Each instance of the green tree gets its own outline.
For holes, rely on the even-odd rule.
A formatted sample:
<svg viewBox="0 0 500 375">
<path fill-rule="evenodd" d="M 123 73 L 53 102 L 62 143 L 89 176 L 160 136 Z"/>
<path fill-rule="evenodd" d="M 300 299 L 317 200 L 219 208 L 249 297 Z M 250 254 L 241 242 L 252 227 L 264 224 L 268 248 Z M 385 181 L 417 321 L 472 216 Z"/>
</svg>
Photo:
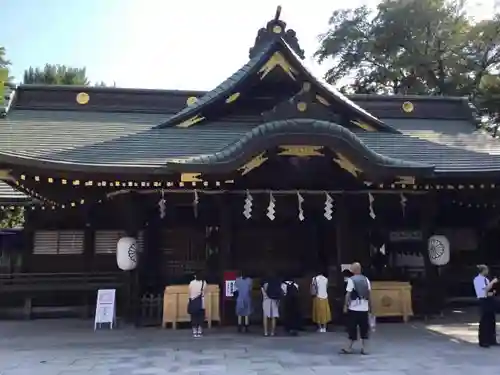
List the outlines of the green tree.
<svg viewBox="0 0 500 375">
<path fill-rule="evenodd" d="M 500 75 L 493 75 L 489 74 L 484 76 L 479 87 L 478 96 L 478 101 L 480 102 L 482 109 L 489 113 L 493 114 L 497 116 L 500 115 Z"/>
<path fill-rule="evenodd" d="M 332 83 L 344 78 L 353 78 L 352 83 L 344 87 L 344 91 L 363 93 L 378 92 L 382 93 L 452 95 L 469 95 L 474 97 L 480 94 L 484 76 L 494 75 L 500 66 L 500 16 L 496 15 L 487 20 L 476 23 L 472 22 L 466 11 L 465 1 L 455 0 L 383 0 L 378 4 L 376 12 L 372 12 L 366 7 L 338 10 L 334 12 L 331 18 L 329 31 L 322 36 L 316 57 L 320 63 L 331 62 L 332 66 L 326 73 L 326 80 Z"/>
<path fill-rule="evenodd" d="M 5 68 L 9 66 L 11 64 L 9 60 L 7 60 L 6 55 L 6 51 L 4 47 L 0 46 L 0 68 Z"/>
<path fill-rule="evenodd" d="M 85 68 L 74 68 L 63 65 L 46 64 L 43 68 L 35 68 L 31 67 L 24 71 L 23 84 L 37 84 L 60 85 L 81 85 L 83 86 L 91 84 L 87 77 Z"/>
<path fill-rule="evenodd" d="M 24 207 L 15 206 L 15 207 L 6 208 L 0 211 L 0 229 L 9 228 L 18 228 L 23 227 L 24 223 Z"/>
<path fill-rule="evenodd" d="M 7 228 L 22 227 L 24 223 L 24 207 L 13 207 L 11 208 L 5 208 L 2 210 L 0 210 L 0 228 Z M 6 52 L 5 48 L 0 46 L 0 68 L 6 68 L 11 65 L 10 61 L 6 59 Z"/>
</svg>

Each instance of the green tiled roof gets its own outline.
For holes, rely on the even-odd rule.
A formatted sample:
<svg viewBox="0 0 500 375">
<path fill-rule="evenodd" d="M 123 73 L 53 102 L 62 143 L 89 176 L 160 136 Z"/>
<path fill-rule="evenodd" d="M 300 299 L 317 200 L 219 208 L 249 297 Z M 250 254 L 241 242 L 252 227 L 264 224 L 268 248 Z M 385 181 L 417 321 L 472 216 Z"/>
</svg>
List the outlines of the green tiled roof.
<svg viewBox="0 0 500 375">
<path fill-rule="evenodd" d="M 9 185 L 6 183 L 2 181 L 0 181 L 0 204 L 4 204 L 20 202 L 26 201 L 30 199 L 29 197 L 28 197 L 24 194 L 14 189 Z"/>
</svg>

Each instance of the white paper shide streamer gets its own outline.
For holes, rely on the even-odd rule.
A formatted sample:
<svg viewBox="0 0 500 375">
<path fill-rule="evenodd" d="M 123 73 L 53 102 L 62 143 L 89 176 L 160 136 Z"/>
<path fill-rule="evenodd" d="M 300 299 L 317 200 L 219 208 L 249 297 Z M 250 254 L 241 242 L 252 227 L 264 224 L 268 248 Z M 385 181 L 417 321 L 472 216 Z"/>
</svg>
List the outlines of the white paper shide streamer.
<svg viewBox="0 0 500 375">
<path fill-rule="evenodd" d="M 375 219 L 376 217 L 376 215 L 373 208 L 374 197 L 373 196 L 371 193 L 368 193 L 369 199 L 369 214 L 372 219 Z"/>
<path fill-rule="evenodd" d="M 269 194 L 269 204 L 267 208 L 267 216 L 272 222 L 275 218 L 275 199 L 271 191 Z"/>
<path fill-rule="evenodd" d="M 249 191 L 247 191 L 246 194 L 244 205 L 243 215 L 247 220 L 251 218 L 252 216 L 252 212 L 253 198 Z"/>
<path fill-rule="evenodd" d="M 325 193 L 324 215 L 325 218 L 330 221 L 333 217 L 333 198 L 327 193 Z"/>
<path fill-rule="evenodd" d="M 305 218 L 303 210 L 303 206 L 304 199 L 300 193 L 298 192 L 297 192 L 298 210 L 298 217 L 300 221 L 304 221 Z"/>
<path fill-rule="evenodd" d="M 161 190 L 161 198 L 158 203 L 159 209 L 160 218 L 163 219 L 166 215 L 166 201 L 164 198 L 164 192 L 165 191 Z"/>
<path fill-rule="evenodd" d="M 405 216 L 406 205 L 407 203 L 407 199 L 403 193 L 400 193 L 400 203 L 402 211 L 403 216 Z"/>
</svg>

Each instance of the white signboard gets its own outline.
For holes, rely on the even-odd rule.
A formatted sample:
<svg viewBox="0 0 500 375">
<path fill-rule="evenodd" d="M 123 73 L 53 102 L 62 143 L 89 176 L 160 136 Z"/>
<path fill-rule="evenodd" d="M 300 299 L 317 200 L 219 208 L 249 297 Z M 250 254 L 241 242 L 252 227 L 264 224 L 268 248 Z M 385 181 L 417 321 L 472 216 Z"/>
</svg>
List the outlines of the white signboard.
<svg viewBox="0 0 500 375">
<path fill-rule="evenodd" d="M 99 289 L 97 297 L 95 318 L 94 327 L 94 331 L 103 324 L 108 324 L 110 329 L 113 329 L 115 323 L 116 317 L 116 289 Z"/>
<path fill-rule="evenodd" d="M 228 297 L 232 297 L 234 296 L 235 286 L 235 280 L 226 280 L 225 285 L 225 296 Z"/>
</svg>

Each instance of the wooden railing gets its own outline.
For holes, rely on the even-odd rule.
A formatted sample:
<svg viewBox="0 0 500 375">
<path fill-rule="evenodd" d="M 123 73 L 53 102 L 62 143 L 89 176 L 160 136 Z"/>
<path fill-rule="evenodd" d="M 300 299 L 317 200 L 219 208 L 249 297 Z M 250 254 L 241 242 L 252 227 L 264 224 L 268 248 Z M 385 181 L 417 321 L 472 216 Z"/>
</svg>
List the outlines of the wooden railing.
<svg viewBox="0 0 500 375">
<path fill-rule="evenodd" d="M 0 274 L 0 293 L 5 293 L 23 291 L 29 292 L 32 291 L 80 291 L 97 289 L 102 288 L 117 288 L 121 286 L 123 281 L 120 273 L 15 273 L 11 274 Z"/>
</svg>

